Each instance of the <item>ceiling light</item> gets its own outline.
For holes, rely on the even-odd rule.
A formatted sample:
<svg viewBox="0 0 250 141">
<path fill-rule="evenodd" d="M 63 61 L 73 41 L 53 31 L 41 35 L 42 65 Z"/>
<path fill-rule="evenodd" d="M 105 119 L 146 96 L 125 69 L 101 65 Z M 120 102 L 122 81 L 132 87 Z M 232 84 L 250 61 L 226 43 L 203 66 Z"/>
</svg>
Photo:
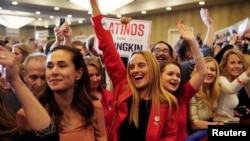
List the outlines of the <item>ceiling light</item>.
<svg viewBox="0 0 250 141">
<path fill-rule="evenodd" d="M 121 18 L 123 16 L 121 15 L 117 15 L 117 18 Z"/>
<path fill-rule="evenodd" d="M 45 28 L 48 28 L 50 26 L 46 25 L 45 24 Z"/>
<path fill-rule="evenodd" d="M 2 7 L 0 7 L 0 10 L 2 10 Z"/>
<path fill-rule="evenodd" d="M 128 4 L 134 1 L 135 0 L 98 0 L 98 1 L 100 8 L 100 9 L 104 15 L 104 13 L 109 13 Z M 68 1 L 78 6 L 80 6 L 86 9 L 87 10 L 91 10 L 91 8 L 90 4 L 88 0 L 70 0 Z"/>
<path fill-rule="evenodd" d="M 50 16 L 50 19 L 53 19 L 54 17 L 55 16 Z"/>
<path fill-rule="evenodd" d="M 57 7 L 54 7 L 54 10 L 59 10 L 61 8 Z"/>
<path fill-rule="evenodd" d="M 77 22 L 79 23 L 83 23 L 83 21 L 81 20 L 79 21 Z"/>
<path fill-rule="evenodd" d="M 204 1 L 200 1 L 199 4 L 200 5 L 205 5 L 205 2 Z"/>
<path fill-rule="evenodd" d="M 8 28 L 13 28 L 17 29 L 22 27 L 30 23 L 35 20 L 34 18 L 26 17 L 18 16 L 4 15 L 0 15 L 0 24 Z"/>
<path fill-rule="evenodd" d="M 18 5 L 18 2 L 14 1 L 13 0 L 12 5 Z"/>
<path fill-rule="evenodd" d="M 41 14 L 41 12 L 40 11 L 36 11 L 36 14 Z"/>
<path fill-rule="evenodd" d="M 167 7 L 166 10 L 172 10 L 172 8 L 171 7 Z"/>
<path fill-rule="evenodd" d="M 71 15 L 67 15 L 68 18 L 71 18 L 73 16 Z"/>
<path fill-rule="evenodd" d="M 41 19 L 43 18 L 38 18 L 39 21 L 43 20 Z"/>
<path fill-rule="evenodd" d="M 144 11 L 141 11 L 142 14 L 146 14 L 148 12 Z"/>
</svg>

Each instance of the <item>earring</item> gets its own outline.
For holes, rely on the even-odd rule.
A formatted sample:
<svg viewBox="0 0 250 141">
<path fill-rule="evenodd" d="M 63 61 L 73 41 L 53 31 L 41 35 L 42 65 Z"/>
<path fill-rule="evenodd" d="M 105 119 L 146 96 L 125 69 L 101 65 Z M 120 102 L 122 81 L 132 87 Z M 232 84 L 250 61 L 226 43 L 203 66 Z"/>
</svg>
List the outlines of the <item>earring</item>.
<svg viewBox="0 0 250 141">
<path fill-rule="evenodd" d="M 78 91 L 78 80 L 75 80 L 74 87 L 74 92 Z"/>
</svg>

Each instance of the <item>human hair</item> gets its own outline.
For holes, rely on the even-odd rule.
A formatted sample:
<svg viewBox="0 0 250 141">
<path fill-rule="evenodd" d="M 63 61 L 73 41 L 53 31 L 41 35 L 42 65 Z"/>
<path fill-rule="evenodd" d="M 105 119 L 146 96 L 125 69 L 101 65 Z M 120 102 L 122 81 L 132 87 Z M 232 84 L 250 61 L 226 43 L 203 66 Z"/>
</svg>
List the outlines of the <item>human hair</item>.
<svg viewBox="0 0 250 141">
<path fill-rule="evenodd" d="M 226 70 L 226 66 L 228 61 L 228 57 L 233 54 L 237 55 L 239 57 L 243 64 L 243 71 L 246 70 L 246 66 L 244 62 L 245 61 L 244 58 L 243 53 L 240 51 L 236 49 L 230 49 L 226 51 L 223 55 L 221 61 L 219 65 L 220 67 L 221 75 L 225 76 L 229 81 L 233 81 L 235 78 L 230 75 Z"/>
<path fill-rule="evenodd" d="M 14 136 L 18 135 L 21 130 L 20 129 L 17 125 L 16 120 L 14 116 L 15 115 L 12 115 L 10 110 L 6 102 L 7 101 L 5 96 L 7 95 L 6 91 L 4 91 L 1 87 L 0 90 L 0 140 L 3 141 L 11 141 L 11 138 L 16 137 Z"/>
<path fill-rule="evenodd" d="M 77 40 L 75 40 L 71 42 L 71 45 L 72 47 L 77 46 L 81 46 L 84 50 L 87 49 L 85 43 L 81 41 Z"/>
<path fill-rule="evenodd" d="M 176 50 L 178 55 L 181 60 L 185 60 L 186 54 L 188 51 L 191 51 L 191 48 L 187 41 L 183 40 L 185 39 L 180 39 L 177 44 L 176 46 Z"/>
<path fill-rule="evenodd" d="M 206 56 L 208 57 L 204 57 L 205 64 L 207 64 L 209 62 L 213 62 L 215 66 L 216 70 L 216 76 L 214 81 L 207 88 L 207 84 L 206 87 L 206 91 L 204 88 L 204 84 L 202 85 L 201 86 L 198 91 L 198 95 L 201 100 L 201 102 L 208 106 L 209 107 L 213 110 L 215 110 L 217 107 L 217 101 L 220 94 L 220 87 L 218 81 L 220 74 L 220 70 L 218 62 L 212 57 Z M 197 72 L 197 68 L 195 67 L 191 75 L 192 76 Z M 207 91 L 208 90 L 210 91 Z"/>
<path fill-rule="evenodd" d="M 151 49 L 151 52 L 153 52 L 156 46 L 157 45 L 161 43 L 167 46 L 168 47 L 170 56 L 173 57 L 173 49 L 171 45 L 164 41 L 159 41 L 155 43 Z"/>
<path fill-rule="evenodd" d="M 97 57 L 89 56 L 86 57 L 84 57 L 86 65 L 88 66 L 92 66 L 97 69 L 97 70 L 100 74 L 102 77 L 101 73 L 102 75 L 103 69 Z M 102 80 L 100 83 L 97 88 L 98 91 L 101 91 L 102 87 L 102 82 L 101 84 Z M 103 79 L 101 76 L 101 80 Z"/>
<path fill-rule="evenodd" d="M 27 71 L 27 66 L 30 60 L 35 59 L 33 60 L 44 62 L 45 64 L 46 60 L 46 56 L 47 58 L 46 54 L 45 54 L 41 52 L 34 52 L 30 54 L 25 58 L 25 59 L 23 63 L 23 67 L 24 71 Z"/>
<path fill-rule="evenodd" d="M 179 63 L 175 61 L 165 61 L 159 64 L 160 66 L 160 71 L 162 74 L 165 70 L 165 67 L 171 64 L 176 66 L 180 69 L 181 75 L 181 79 L 180 84 L 176 91 L 171 94 L 175 95 L 177 98 L 179 96 L 182 89 L 182 87 L 184 84 L 184 74 Z"/>
<path fill-rule="evenodd" d="M 49 52 L 51 47 L 54 43 L 56 40 L 57 39 L 51 39 L 49 40 L 44 44 L 43 49 L 42 48 L 43 53 L 47 55 Z"/>
<path fill-rule="evenodd" d="M 49 53 L 49 55 L 59 50 L 61 50 L 71 54 L 71 60 L 75 66 L 75 70 L 83 69 L 83 73 L 80 79 L 76 82 L 74 86 L 78 88 L 74 90 L 72 103 L 71 104 L 72 108 L 82 116 L 84 120 L 84 123 L 83 128 L 91 127 L 94 126 L 92 117 L 94 116 L 94 108 L 92 102 L 92 101 L 96 99 L 94 97 L 90 95 L 90 81 L 89 76 L 86 65 L 81 54 L 78 49 L 64 45 L 60 45 L 56 47 Z M 46 84 L 45 90 L 44 90 L 39 98 L 39 100 L 47 109 L 49 113 L 54 120 L 59 131 L 62 130 L 61 120 L 62 120 L 63 113 L 62 111 L 56 103 L 55 99 L 53 95 L 53 92 L 49 87 L 47 83 Z"/>
<path fill-rule="evenodd" d="M 13 45 L 13 50 L 15 48 L 19 48 L 20 49 L 24 59 L 33 51 L 31 49 L 27 44 L 23 43 L 18 43 Z"/>
<path fill-rule="evenodd" d="M 170 93 L 163 88 L 161 81 L 161 75 L 158 62 L 151 52 L 147 51 L 136 51 L 138 52 L 133 52 L 130 56 L 128 61 L 127 74 L 127 80 L 132 92 L 132 100 L 131 109 L 129 115 L 129 122 L 131 123 L 133 122 L 137 128 L 139 125 L 138 117 L 139 109 L 139 101 L 140 99 L 139 92 L 136 88 L 129 73 L 130 69 L 129 64 L 130 66 L 131 59 L 134 55 L 139 54 L 143 55 L 144 56 L 149 68 L 148 73 L 149 71 L 149 78 L 151 83 L 149 83 L 148 90 L 148 94 L 149 92 L 151 99 L 152 97 L 152 107 L 155 108 L 156 113 L 154 114 L 159 115 L 160 113 L 160 104 L 163 103 L 167 103 L 169 106 L 169 113 L 171 110 L 173 105 L 177 107 L 177 101 L 175 97 Z"/>
<path fill-rule="evenodd" d="M 92 48 L 94 47 L 95 35 L 93 35 L 95 34 L 91 35 L 87 38 L 86 42 L 86 46 L 89 51 L 91 52 Z"/>
</svg>

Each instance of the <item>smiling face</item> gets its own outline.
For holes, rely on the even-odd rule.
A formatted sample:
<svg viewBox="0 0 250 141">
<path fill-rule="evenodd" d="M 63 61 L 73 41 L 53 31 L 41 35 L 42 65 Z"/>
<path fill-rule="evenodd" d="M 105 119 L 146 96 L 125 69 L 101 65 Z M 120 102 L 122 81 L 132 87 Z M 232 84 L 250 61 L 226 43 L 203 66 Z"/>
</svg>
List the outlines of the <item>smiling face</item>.
<svg viewBox="0 0 250 141">
<path fill-rule="evenodd" d="M 160 63 L 167 60 L 168 61 L 169 61 L 173 60 L 172 56 L 171 56 L 169 47 L 166 45 L 162 43 L 159 43 L 156 45 L 155 46 L 152 53 L 153 53 L 153 54 L 156 58 L 159 63 Z"/>
<path fill-rule="evenodd" d="M 165 66 L 163 71 L 161 75 L 161 79 L 163 86 L 167 91 L 172 92 L 176 92 L 180 85 L 181 81 L 181 71 L 179 67 L 174 64 L 169 64 Z"/>
<path fill-rule="evenodd" d="M 136 88 L 142 90 L 142 89 L 146 89 L 148 87 L 150 79 L 149 72 L 149 67 L 147 62 L 146 61 L 145 57 L 141 54 L 135 54 L 131 57 L 130 62 L 128 68 L 129 66 L 129 75 Z"/>
<path fill-rule="evenodd" d="M 15 54 L 16 58 L 16 60 L 20 63 L 22 63 L 24 61 L 24 57 L 22 53 L 22 50 L 17 47 L 16 47 L 14 48 L 13 49 L 13 53 Z"/>
<path fill-rule="evenodd" d="M 207 72 L 206 76 L 205 74 L 204 83 L 206 84 L 210 84 L 214 82 L 216 78 L 217 74 L 217 69 L 215 64 L 213 63 L 215 62 L 210 61 L 208 62 L 206 62 Z"/>
<path fill-rule="evenodd" d="M 226 65 L 226 69 L 227 73 L 233 77 L 238 77 L 243 71 L 243 63 L 241 59 L 235 54 L 230 54 L 228 57 L 228 59 Z"/>
<path fill-rule="evenodd" d="M 102 85 L 101 84 L 101 74 L 95 66 L 91 65 L 87 65 L 87 69 L 89 74 L 90 80 L 90 90 L 93 91 L 97 90 L 98 86 Z"/>
<path fill-rule="evenodd" d="M 82 74 L 82 70 L 81 69 L 77 70 L 76 71 L 75 66 L 72 61 L 72 54 L 64 50 L 56 50 L 49 55 L 47 59 L 46 78 L 47 82 L 49 86 L 52 91 L 57 92 L 61 91 L 62 92 L 69 91 L 73 91 L 74 89 L 74 85 L 76 80 L 79 80 Z"/>
</svg>

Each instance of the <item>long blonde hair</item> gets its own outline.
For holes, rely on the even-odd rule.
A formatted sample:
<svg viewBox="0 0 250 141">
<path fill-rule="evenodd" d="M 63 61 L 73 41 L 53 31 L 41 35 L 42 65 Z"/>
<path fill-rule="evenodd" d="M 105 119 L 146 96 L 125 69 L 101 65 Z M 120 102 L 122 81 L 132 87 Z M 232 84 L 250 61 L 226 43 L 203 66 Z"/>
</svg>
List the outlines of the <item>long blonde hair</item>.
<svg viewBox="0 0 250 141">
<path fill-rule="evenodd" d="M 163 103 L 167 103 L 169 106 L 169 113 L 172 109 L 172 105 L 173 106 L 177 107 L 177 101 L 175 97 L 170 93 L 163 88 L 161 81 L 161 75 L 159 65 L 156 59 L 152 54 L 151 52 L 147 51 L 140 51 L 136 52 L 133 52 L 129 58 L 128 63 L 129 66 L 131 59 L 132 56 L 136 54 L 140 54 L 144 56 L 149 67 L 150 81 L 148 88 L 148 91 L 152 99 L 152 108 L 155 108 L 156 113 L 155 114 L 159 116 L 160 114 L 160 104 Z M 129 115 L 129 122 L 131 123 L 133 122 L 137 128 L 139 125 L 138 116 L 139 110 L 139 101 L 140 99 L 139 92 L 136 88 L 129 73 L 130 68 L 128 66 L 127 69 L 127 80 L 132 92 L 132 98 L 133 98 Z"/>
<path fill-rule="evenodd" d="M 206 57 L 204 58 L 206 65 L 209 62 L 213 62 L 215 66 L 216 70 L 216 75 L 215 80 L 211 83 L 207 89 L 210 91 L 205 91 L 204 86 L 205 85 L 201 85 L 200 89 L 198 91 L 198 95 L 201 100 L 201 102 L 205 105 L 209 107 L 213 110 L 215 110 L 217 107 L 217 101 L 220 94 L 220 87 L 218 81 L 218 77 L 219 79 L 220 73 L 219 66 L 217 62 L 214 58 L 210 57 Z M 191 75 L 191 76 L 195 74 L 197 71 L 196 66 Z"/>
</svg>

